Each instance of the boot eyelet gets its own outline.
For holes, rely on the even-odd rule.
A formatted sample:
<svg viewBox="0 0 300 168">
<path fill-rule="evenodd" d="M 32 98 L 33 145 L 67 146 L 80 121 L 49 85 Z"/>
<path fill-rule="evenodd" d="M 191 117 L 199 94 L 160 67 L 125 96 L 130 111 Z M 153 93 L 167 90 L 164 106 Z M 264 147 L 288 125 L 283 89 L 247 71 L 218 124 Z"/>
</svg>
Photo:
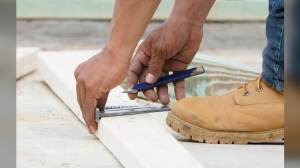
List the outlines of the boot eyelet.
<svg viewBox="0 0 300 168">
<path fill-rule="evenodd" d="M 249 92 L 248 92 L 243 95 L 246 97 L 251 93 Z"/>
<path fill-rule="evenodd" d="M 255 88 L 257 89 L 256 90 L 257 92 L 261 92 L 263 89 L 263 87 L 261 85 L 260 89 Z"/>
</svg>

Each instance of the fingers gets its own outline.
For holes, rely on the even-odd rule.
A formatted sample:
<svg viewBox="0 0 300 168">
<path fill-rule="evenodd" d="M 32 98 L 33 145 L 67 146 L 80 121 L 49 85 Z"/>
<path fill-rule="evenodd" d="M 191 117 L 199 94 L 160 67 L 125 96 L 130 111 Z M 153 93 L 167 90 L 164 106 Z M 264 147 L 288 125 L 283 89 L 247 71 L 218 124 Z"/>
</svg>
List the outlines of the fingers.
<svg viewBox="0 0 300 168">
<path fill-rule="evenodd" d="M 77 100 L 82 111 L 82 115 L 90 133 L 94 133 L 97 129 L 97 124 L 94 117 L 95 113 L 95 108 L 96 106 L 100 108 L 100 110 L 104 109 L 107 99 L 109 91 L 119 84 L 124 80 L 129 68 L 129 65 L 122 62 L 122 60 L 119 61 L 110 56 L 109 52 L 106 52 L 105 47 L 101 52 L 86 61 L 78 66 L 75 71 L 74 74 L 77 83 L 76 88 L 77 96 Z"/>
<path fill-rule="evenodd" d="M 95 108 L 97 104 L 97 99 L 89 92 L 88 91 L 86 97 L 85 102 L 83 108 L 83 110 L 85 115 L 85 119 L 84 117 L 87 126 L 89 130 L 90 131 L 91 131 L 94 135 L 96 131 L 98 127 L 98 126 L 95 120 Z"/>
<path fill-rule="evenodd" d="M 83 119 L 84 119 L 88 130 L 90 134 L 93 134 L 92 130 L 91 130 L 87 121 L 87 116 L 86 107 L 85 103 L 86 105 L 86 91 L 85 84 L 83 83 L 79 83 L 79 92 L 78 92 L 80 96 L 79 100 L 80 99 L 81 100 L 80 105 L 82 113 Z"/>
<path fill-rule="evenodd" d="M 78 67 L 75 71 L 75 77 L 77 81 L 76 87 L 77 97 L 77 101 L 79 105 L 82 112 L 82 116 L 85 121 L 87 128 L 90 134 L 92 134 L 93 133 L 91 129 L 88 124 L 87 119 L 86 121 L 87 117 L 87 114 L 85 110 L 86 96 L 86 90 L 83 77 L 79 75 L 78 71 L 80 71 Z"/>
<path fill-rule="evenodd" d="M 163 55 L 160 55 L 160 52 L 155 52 L 152 56 L 151 54 L 151 58 L 148 67 L 148 73 L 146 77 L 146 82 L 150 84 L 151 84 L 155 83 L 160 76 L 161 74 L 163 65 L 165 60 Z M 153 50 L 155 51 L 155 49 Z"/>
<path fill-rule="evenodd" d="M 158 98 L 163 105 L 165 105 L 169 104 L 170 101 L 168 93 L 168 85 L 167 84 L 157 87 L 157 92 Z M 166 76 L 170 73 L 167 71 L 162 71 L 161 77 Z"/>
<path fill-rule="evenodd" d="M 150 56 L 145 53 L 149 53 L 146 47 L 147 43 L 142 43 L 137 51 L 135 56 L 131 62 L 130 68 L 129 72 L 127 76 L 126 87 L 126 89 L 128 89 L 139 82 L 141 83 L 147 81 L 145 82 L 149 83 L 149 74 L 150 76 L 150 81 L 154 80 L 153 84 L 157 80 L 160 76 L 164 76 L 168 74 L 166 70 L 163 74 L 162 72 L 162 68 L 164 60 L 159 57 L 156 57 L 152 55 Z M 169 102 L 168 89 L 167 85 L 157 88 L 157 94 L 154 89 L 149 89 L 145 91 L 143 91 L 143 93 L 147 98 L 153 102 L 155 102 L 159 99 L 162 103 L 163 104 L 168 104 Z M 137 94 L 129 93 L 128 93 L 129 98 L 134 100 L 137 96 Z M 142 48 L 147 50 L 146 52 L 145 52 L 140 49 Z M 154 71 L 150 71 L 151 67 L 156 70 Z M 155 62 L 159 62 L 160 66 L 159 64 Z"/>
<path fill-rule="evenodd" d="M 138 59 L 137 60 L 137 56 L 135 56 L 131 62 L 130 68 L 127 76 L 126 83 L 126 89 L 128 89 L 132 87 L 134 85 L 138 83 L 138 81 L 139 75 L 142 70 L 142 65 Z M 129 98 L 132 100 L 134 100 L 137 96 L 137 94 L 129 93 L 127 93 Z"/>
<path fill-rule="evenodd" d="M 150 89 L 143 91 L 143 93 L 150 101 L 155 102 L 158 100 L 158 96 L 156 92 L 155 92 L 153 88 L 151 89 Z M 140 73 L 138 79 L 139 82 L 141 83 L 145 82 L 146 78 L 147 71 L 148 71 L 147 67 L 144 67 Z"/>
<path fill-rule="evenodd" d="M 131 62 L 129 71 L 127 76 L 126 85 L 126 89 L 128 89 L 134 85 L 138 83 L 140 77 L 143 76 L 145 79 L 146 74 L 142 74 L 144 67 L 147 66 L 150 60 L 150 56 L 149 58 L 144 52 L 139 49 L 138 50 L 135 55 L 132 61 Z M 129 98 L 132 100 L 136 98 L 138 94 L 128 93 Z M 145 81 L 144 79 L 143 81 Z"/>
<path fill-rule="evenodd" d="M 81 95 L 80 88 L 79 84 L 77 82 L 76 86 L 77 100 L 78 103 L 82 112 L 82 109 L 83 111 L 82 106 Z"/>
<path fill-rule="evenodd" d="M 154 89 L 150 89 L 143 91 L 143 93 L 147 98 L 153 102 L 157 102 L 159 99 L 161 103 L 165 105 L 169 104 L 170 101 L 168 93 L 168 88 L 167 84 L 160 86 L 156 88 L 156 93 Z M 161 73 L 161 77 L 169 74 L 168 71 L 164 71 Z M 144 75 L 142 75 L 139 79 L 139 81 L 144 82 L 145 80 L 145 79 Z M 147 69 L 144 69 L 142 74 L 147 74 Z"/>
<path fill-rule="evenodd" d="M 158 99 L 160 100 L 161 104 L 166 105 L 167 105 L 171 102 L 170 101 L 168 93 L 168 85 L 166 85 L 168 84 L 157 87 Z"/>
<path fill-rule="evenodd" d="M 95 132 L 97 129 L 97 123 L 95 122 L 94 115 L 95 112 L 94 109 L 96 106 L 97 102 L 95 97 L 91 94 L 94 91 L 90 90 L 94 87 L 87 87 L 84 82 L 85 80 L 83 76 L 77 75 L 77 71 L 79 70 L 76 70 L 75 73 L 75 77 L 77 81 L 76 89 L 77 93 L 77 100 L 81 109 L 83 118 L 86 124 L 88 130 L 90 134 L 95 134 Z"/>
<path fill-rule="evenodd" d="M 174 89 L 176 100 L 181 100 L 179 99 L 185 98 L 185 84 L 184 80 L 181 80 L 173 82 L 174 86 Z"/>
<path fill-rule="evenodd" d="M 78 80 L 78 77 L 80 73 L 80 69 L 82 66 L 82 64 L 80 64 L 80 66 L 79 64 L 74 72 L 74 76 L 76 80 L 77 81 L 78 81 L 76 84 L 77 101 L 80 107 L 80 108 L 82 112 L 82 105 L 81 96 L 80 87 L 81 89 L 80 84 Z"/>
<path fill-rule="evenodd" d="M 186 70 L 184 69 L 188 69 L 187 68 L 190 63 L 191 62 L 185 62 L 181 60 L 176 59 L 177 55 L 176 54 L 173 58 L 166 60 L 163 66 L 163 68 L 164 70 L 176 72 Z"/>
<path fill-rule="evenodd" d="M 130 71 L 129 71 L 126 82 L 126 89 L 128 89 L 132 87 L 135 83 L 134 81 L 138 81 L 138 76 L 132 72 Z M 130 93 L 128 92 L 127 94 L 130 99 L 133 100 L 137 98 L 137 93 Z"/>
<path fill-rule="evenodd" d="M 86 98 L 86 93 L 85 84 L 83 83 L 79 83 L 79 90 L 80 98 L 78 98 L 82 101 L 80 103 L 81 109 L 83 113 L 83 118 L 85 118 L 84 107 L 85 102 Z"/>
<path fill-rule="evenodd" d="M 145 96 L 146 97 L 151 101 L 153 102 L 157 102 L 158 98 L 158 96 L 156 92 L 155 92 L 153 88 L 151 89 L 150 89 L 143 91 L 143 93 Z"/>
</svg>

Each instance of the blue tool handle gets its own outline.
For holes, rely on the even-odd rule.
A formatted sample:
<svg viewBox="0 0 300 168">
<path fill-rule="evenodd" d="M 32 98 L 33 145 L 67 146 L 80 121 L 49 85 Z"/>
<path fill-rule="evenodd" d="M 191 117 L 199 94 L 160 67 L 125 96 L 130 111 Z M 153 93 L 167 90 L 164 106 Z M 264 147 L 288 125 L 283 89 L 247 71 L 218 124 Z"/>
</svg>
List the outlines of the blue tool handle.
<svg viewBox="0 0 300 168">
<path fill-rule="evenodd" d="M 187 70 L 181 71 L 177 73 L 172 74 L 167 76 L 161 77 L 157 80 L 157 82 L 153 84 L 149 84 L 145 82 L 138 84 L 134 85 L 130 90 L 134 93 L 141 91 L 142 91 L 155 87 L 169 83 L 183 79 L 205 72 L 203 67 L 201 65 L 201 70 L 203 70 L 196 73 L 195 74 L 195 69 L 196 71 L 197 67 L 192 68 Z"/>
</svg>

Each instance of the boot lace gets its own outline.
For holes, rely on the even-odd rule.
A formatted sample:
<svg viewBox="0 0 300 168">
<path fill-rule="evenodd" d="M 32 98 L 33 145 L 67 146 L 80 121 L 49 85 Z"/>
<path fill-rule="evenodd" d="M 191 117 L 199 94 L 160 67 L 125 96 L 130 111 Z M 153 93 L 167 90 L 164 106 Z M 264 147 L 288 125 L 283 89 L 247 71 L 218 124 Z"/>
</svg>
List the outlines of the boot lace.
<svg viewBox="0 0 300 168">
<path fill-rule="evenodd" d="M 256 90 L 257 92 L 261 92 L 263 88 L 262 89 L 261 82 L 261 76 L 258 76 L 257 80 L 256 81 Z M 249 84 L 245 83 L 243 86 L 243 90 L 244 96 L 248 96 L 250 93 L 247 89 L 247 87 L 245 87 Z"/>
</svg>

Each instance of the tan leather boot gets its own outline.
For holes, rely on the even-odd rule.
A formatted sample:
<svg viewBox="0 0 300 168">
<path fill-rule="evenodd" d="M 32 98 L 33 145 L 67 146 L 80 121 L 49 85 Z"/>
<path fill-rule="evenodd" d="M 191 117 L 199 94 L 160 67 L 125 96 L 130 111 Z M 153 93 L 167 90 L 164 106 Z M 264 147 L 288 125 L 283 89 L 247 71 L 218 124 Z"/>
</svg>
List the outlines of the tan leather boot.
<svg viewBox="0 0 300 168">
<path fill-rule="evenodd" d="M 250 142 L 264 142 L 284 139 L 284 94 L 275 90 L 264 83 L 259 76 L 257 80 L 245 85 L 238 89 L 221 96 L 199 97 L 186 98 L 179 101 L 174 104 L 166 119 L 167 124 L 175 131 L 195 141 L 210 143 L 243 144 Z"/>
</svg>

